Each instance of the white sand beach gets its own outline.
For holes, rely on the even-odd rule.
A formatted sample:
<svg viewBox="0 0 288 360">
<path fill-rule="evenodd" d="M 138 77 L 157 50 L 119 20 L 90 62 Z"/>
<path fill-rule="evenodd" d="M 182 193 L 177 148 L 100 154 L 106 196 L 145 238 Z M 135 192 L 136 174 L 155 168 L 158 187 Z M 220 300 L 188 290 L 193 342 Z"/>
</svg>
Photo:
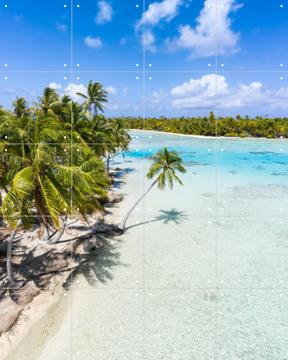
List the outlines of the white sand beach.
<svg viewBox="0 0 288 360">
<path fill-rule="evenodd" d="M 99 251 L 94 263 L 84 272 L 76 276 L 69 290 L 64 290 L 47 312 L 34 323 L 29 333 L 5 360 L 61 360 L 65 359 L 138 360 L 182 360 L 239 359 L 252 360 L 265 359 L 274 360 L 285 359 L 288 351 L 286 336 L 288 328 L 287 258 L 288 252 L 287 239 L 288 190 L 280 175 L 273 178 L 246 172 L 237 162 L 217 167 L 202 158 L 201 163 L 190 164 L 187 159 L 187 172 L 183 177 L 184 187 L 176 185 L 173 191 L 153 189 L 128 220 L 128 231 L 123 235 L 110 240 L 110 246 Z M 106 215 L 106 221 L 119 223 L 126 212 L 150 184 L 145 177 L 149 164 L 145 153 L 157 146 L 170 146 L 175 140 L 174 136 L 157 135 L 157 141 L 146 135 L 145 140 L 133 138 L 132 152 L 124 163 L 121 159 L 113 165 L 123 169 L 122 175 L 116 180 L 115 190 L 125 196 L 123 201 L 108 209 L 111 213 Z M 190 138 L 186 151 L 198 152 L 195 140 Z M 267 146 L 255 144 L 246 153 L 259 149 L 259 153 Z M 207 138 L 202 146 L 213 153 L 214 149 Z M 182 137 L 177 136 L 182 145 L 180 150 L 184 154 Z M 241 150 L 238 155 L 245 158 L 246 154 Z M 217 150 L 222 148 L 222 143 L 217 143 Z M 254 170 L 254 163 L 247 166 Z M 221 150 L 215 156 L 222 156 Z M 286 142 L 285 155 L 288 148 Z M 199 160 L 196 153 L 195 161 Z"/>
</svg>

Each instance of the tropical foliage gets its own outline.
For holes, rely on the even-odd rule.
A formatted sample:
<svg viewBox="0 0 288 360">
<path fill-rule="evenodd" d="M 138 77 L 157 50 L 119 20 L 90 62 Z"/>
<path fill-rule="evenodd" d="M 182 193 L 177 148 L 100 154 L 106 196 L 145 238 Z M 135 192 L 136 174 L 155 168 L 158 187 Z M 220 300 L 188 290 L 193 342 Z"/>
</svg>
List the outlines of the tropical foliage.
<svg viewBox="0 0 288 360">
<path fill-rule="evenodd" d="M 209 136 L 246 137 L 288 138 L 288 118 L 272 118 L 256 116 L 255 118 L 245 117 L 238 115 L 235 118 L 231 117 L 216 117 L 212 111 L 208 117 L 191 117 L 167 118 L 163 117 L 157 118 L 144 118 L 131 117 L 121 118 L 127 128 L 134 129 L 140 129 L 162 131 L 174 133 Z"/>
<path fill-rule="evenodd" d="M 71 215 L 85 218 L 88 214 L 102 209 L 102 204 L 107 198 L 107 191 L 110 184 L 107 160 L 122 152 L 127 151 L 130 138 L 121 120 L 108 120 L 102 115 L 98 115 L 98 111 L 104 111 L 104 104 L 107 100 L 107 94 L 100 83 L 94 83 L 90 81 L 88 85 L 87 94 L 81 94 L 85 101 L 81 104 L 73 101 L 67 95 L 61 96 L 53 89 L 48 87 L 44 89 L 43 94 L 38 99 L 38 103 L 30 107 L 24 98 L 18 98 L 14 101 L 12 110 L 6 110 L 0 107 L 0 212 L 2 224 L 11 229 L 11 235 L 7 250 L 11 257 L 12 242 L 18 227 L 30 228 L 36 220 L 46 232 L 44 240 L 48 240 L 54 234 L 65 225 L 67 216 Z M 7 257 L 7 268 L 10 268 L 10 283 L 15 283 L 11 274 L 11 258 Z"/>
</svg>

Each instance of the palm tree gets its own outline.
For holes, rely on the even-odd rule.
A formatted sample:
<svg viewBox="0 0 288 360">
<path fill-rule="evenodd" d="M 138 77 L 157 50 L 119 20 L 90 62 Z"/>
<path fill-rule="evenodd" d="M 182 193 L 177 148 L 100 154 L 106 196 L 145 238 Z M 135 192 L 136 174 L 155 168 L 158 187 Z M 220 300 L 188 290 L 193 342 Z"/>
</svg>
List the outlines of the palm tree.
<svg viewBox="0 0 288 360">
<path fill-rule="evenodd" d="M 119 227 L 124 233 L 126 229 L 126 222 L 130 215 L 143 198 L 145 197 L 156 184 L 160 190 L 164 190 L 167 185 L 168 185 L 170 189 L 173 189 L 174 181 L 176 181 L 183 186 L 181 179 L 177 176 L 177 172 L 184 173 L 187 171 L 182 164 L 182 160 L 178 153 L 174 151 L 169 151 L 165 146 L 163 149 L 158 151 L 152 158 L 152 164 L 147 174 L 147 179 L 152 179 L 157 176 L 150 186 L 146 191 L 137 201 L 127 213 Z"/>
<path fill-rule="evenodd" d="M 108 102 L 107 97 L 108 93 L 103 88 L 102 84 L 101 84 L 97 82 L 89 81 L 87 89 L 87 94 L 79 93 L 77 93 L 77 95 L 85 99 L 84 105 L 85 105 L 86 110 L 89 110 L 92 115 L 97 115 L 99 111 L 103 112 L 104 108 L 103 103 Z"/>
<path fill-rule="evenodd" d="M 109 148 L 107 145 L 107 151 L 105 152 L 106 164 L 107 173 L 109 173 L 110 164 L 110 160 L 122 152 L 123 158 L 125 158 L 124 156 L 125 152 L 128 152 L 128 149 L 131 138 L 124 125 L 123 121 L 120 120 L 122 119 L 113 119 L 108 122 L 110 126 L 110 137 L 109 141 L 110 145 Z"/>
<path fill-rule="evenodd" d="M 53 110 L 53 106 L 57 105 L 59 101 L 59 96 L 54 88 L 46 87 L 43 92 L 43 93 L 42 97 L 39 97 L 39 106 L 45 115 L 46 114 L 50 111 L 48 110 Z"/>
<path fill-rule="evenodd" d="M 21 118 L 29 113 L 28 104 L 24 98 L 22 97 L 17 97 L 15 101 L 13 103 L 13 109 L 14 113 L 17 118 Z"/>
<path fill-rule="evenodd" d="M 33 213 L 36 213 L 46 231 L 46 238 L 49 239 L 49 229 L 60 230 L 58 236 L 53 238 L 53 243 L 59 240 L 65 229 L 67 215 L 77 213 L 84 217 L 87 213 L 102 209 L 100 200 L 106 197 L 106 190 L 109 184 L 103 162 L 96 156 L 86 143 L 71 144 L 71 142 L 59 143 L 64 137 L 63 125 L 55 115 L 43 115 L 36 118 L 33 130 L 28 134 L 32 137 L 26 145 L 23 153 L 22 144 L 11 145 L 6 141 L 0 141 L 0 184 L 4 190 L 4 185 L 8 185 L 6 194 L 2 200 L 1 212 L 8 225 L 12 229 L 7 248 L 7 272 L 9 281 L 12 286 L 21 286 L 21 284 L 14 280 L 11 263 L 13 243 L 17 230 L 21 226 L 28 228 L 32 225 Z"/>
</svg>

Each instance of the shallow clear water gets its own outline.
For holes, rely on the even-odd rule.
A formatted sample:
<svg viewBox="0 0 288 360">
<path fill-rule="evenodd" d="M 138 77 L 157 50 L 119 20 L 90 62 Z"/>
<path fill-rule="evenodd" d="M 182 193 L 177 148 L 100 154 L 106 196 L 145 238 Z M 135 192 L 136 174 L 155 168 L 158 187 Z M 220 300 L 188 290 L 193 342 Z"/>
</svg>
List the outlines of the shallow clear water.
<svg viewBox="0 0 288 360">
<path fill-rule="evenodd" d="M 130 207 L 151 183 L 145 176 L 150 164 L 149 157 L 164 146 L 180 152 L 188 171 L 183 177 L 184 187 L 176 185 L 173 191 L 159 191 L 154 188 L 130 217 L 126 234 L 113 240 L 110 247 L 99 253 L 88 269 L 76 278 L 72 287 L 57 309 L 52 309 L 10 359 L 47 359 L 157 360 L 288 360 L 288 220 L 288 140 L 276 140 L 204 139 L 134 131 L 130 151 L 124 163 L 122 157 L 115 159 L 114 165 L 124 169 L 121 177 L 115 181 L 115 189 L 125 195 L 124 201 L 114 206 L 112 216 L 108 215 L 108 219 L 119 222 Z"/>
</svg>

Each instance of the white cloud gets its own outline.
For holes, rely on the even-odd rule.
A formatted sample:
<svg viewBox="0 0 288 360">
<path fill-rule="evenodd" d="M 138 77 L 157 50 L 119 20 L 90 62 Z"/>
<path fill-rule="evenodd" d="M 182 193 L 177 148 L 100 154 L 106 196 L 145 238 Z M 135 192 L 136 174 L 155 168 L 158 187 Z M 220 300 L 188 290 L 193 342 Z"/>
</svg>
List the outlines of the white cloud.
<svg viewBox="0 0 288 360">
<path fill-rule="evenodd" d="M 179 97 L 184 97 L 191 96 L 196 94 L 203 93 L 208 97 L 212 97 L 220 93 L 222 94 L 227 92 L 228 84 L 227 84 L 224 76 L 213 74 L 208 74 L 199 79 L 191 79 L 187 82 L 186 82 L 179 86 L 174 87 L 170 92 L 172 96 Z"/>
<path fill-rule="evenodd" d="M 284 108 L 288 108 L 288 87 L 283 87 L 277 90 L 272 90 L 267 88 L 260 82 L 255 81 L 248 84 L 239 83 L 234 86 L 230 86 L 223 75 L 209 74 L 197 79 L 192 79 L 180 85 L 174 87 L 170 91 L 172 106 L 179 109 L 213 109 L 217 108 L 222 109 L 237 109 L 253 107 L 254 109 L 258 109 L 262 107 L 269 109 Z"/>
<path fill-rule="evenodd" d="M 72 100 L 74 101 L 83 102 L 83 98 L 78 96 L 77 93 L 82 93 L 86 95 L 87 93 L 87 89 L 85 85 L 81 84 L 69 83 L 67 87 L 64 89 L 64 93 L 65 95 L 69 95 Z"/>
<path fill-rule="evenodd" d="M 99 13 L 98 11 L 98 13 L 95 20 L 97 24 L 103 24 L 111 21 L 113 16 L 113 11 L 112 7 L 109 3 L 104 0 L 102 0 L 98 2 Z"/>
<path fill-rule="evenodd" d="M 106 87 L 106 92 L 107 90 L 108 94 L 112 95 L 116 95 L 118 92 L 118 91 L 115 87 L 111 86 L 107 86 L 109 87 Z"/>
<path fill-rule="evenodd" d="M 239 38 L 239 34 L 232 31 L 231 28 L 231 20 L 229 17 L 230 13 L 237 11 L 242 5 L 236 4 L 236 0 L 223 0 L 218 5 L 218 0 L 205 0 L 204 6 L 196 20 L 197 25 L 194 28 L 189 25 L 181 25 L 178 30 L 180 34 L 174 38 L 168 38 L 165 42 L 168 49 L 172 50 L 185 49 L 189 51 L 192 57 L 209 57 L 217 54 L 219 55 L 230 54 L 236 52 Z"/>
<path fill-rule="evenodd" d="M 155 44 L 155 37 L 152 31 L 152 28 L 158 25 L 162 20 L 168 22 L 172 20 L 176 15 L 177 17 L 179 7 L 186 1 L 187 4 L 191 0 L 164 0 L 161 2 L 154 2 L 150 4 L 148 9 L 143 13 L 142 17 L 136 24 L 136 30 L 140 31 L 141 26 L 145 25 L 145 31 L 141 38 L 142 38 L 142 44 L 147 50 L 154 51 L 156 50 Z"/>
<path fill-rule="evenodd" d="M 161 2 L 155 2 L 149 5 L 149 6 L 148 10 L 143 13 L 142 17 L 138 23 L 137 26 L 146 25 L 154 26 L 158 24 L 161 20 L 164 20 L 168 22 L 172 20 L 177 14 L 178 9 L 184 2 L 184 0 L 164 0 Z"/>
<path fill-rule="evenodd" d="M 85 37 L 84 41 L 87 46 L 93 48 L 98 48 L 102 46 L 102 40 L 98 37 L 86 36 L 88 37 Z"/>
<path fill-rule="evenodd" d="M 48 86 L 49 88 L 54 89 L 56 90 L 61 89 L 62 85 L 61 87 L 61 84 L 53 82 L 51 82 Z"/>
<path fill-rule="evenodd" d="M 142 45 L 147 49 L 145 50 L 150 50 L 152 52 L 156 51 L 155 43 L 155 39 L 154 35 L 152 31 L 148 29 L 148 30 L 144 31 L 146 32 L 142 35 Z"/>
</svg>

